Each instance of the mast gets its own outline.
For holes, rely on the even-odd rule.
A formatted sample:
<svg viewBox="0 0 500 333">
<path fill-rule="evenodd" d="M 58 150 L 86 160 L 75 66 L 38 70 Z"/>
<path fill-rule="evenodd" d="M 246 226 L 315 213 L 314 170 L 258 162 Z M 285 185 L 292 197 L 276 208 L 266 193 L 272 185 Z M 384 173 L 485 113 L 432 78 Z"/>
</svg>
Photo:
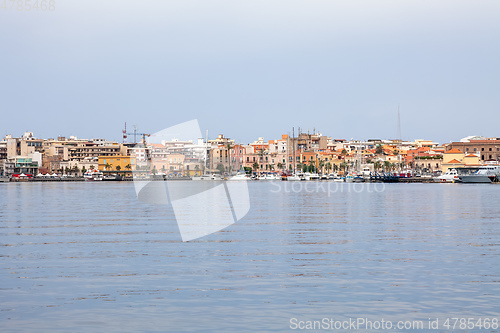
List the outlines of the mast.
<svg viewBox="0 0 500 333">
<path fill-rule="evenodd" d="M 399 141 L 398 152 L 399 168 L 401 171 L 401 162 L 402 164 L 401 157 L 401 151 L 402 143 L 401 130 L 400 111 L 400 106 L 398 103 L 398 137 Z"/>
<path fill-rule="evenodd" d="M 295 147 L 294 130 L 294 126 L 292 129 L 292 139 L 293 155 L 293 159 L 292 163 L 293 169 L 293 174 L 297 173 L 296 172 L 295 167 L 296 169 L 295 151 Z"/>
</svg>

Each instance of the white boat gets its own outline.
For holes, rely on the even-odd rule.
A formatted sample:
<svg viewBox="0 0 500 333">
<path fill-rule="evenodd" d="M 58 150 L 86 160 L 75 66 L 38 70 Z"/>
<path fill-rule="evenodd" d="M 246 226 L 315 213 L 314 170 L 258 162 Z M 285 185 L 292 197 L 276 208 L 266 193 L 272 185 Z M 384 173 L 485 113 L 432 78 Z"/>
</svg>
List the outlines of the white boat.
<svg viewBox="0 0 500 333">
<path fill-rule="evenodd" d="M 312 180 L 319 180 L 320 178 L 319 174 L 317 173 L 310 173 L 309 177 L 311 181 Z"/>
<path fill-rule="evenodd" d="M 191 179 L 196 181 L 201 180 L 212 180 L 212 176 L 208 174 L 204 174 L 206 175 L 197 176 L 193 176 Z"/>
<path fill-rule="evenodd" d="M 480 166 L 474 173 L 468 174 L 463 174 L 459 175 L 460 181 L 464 183 L 491 183 L 497 180 L 500 174 L 500 166 Z"/>
<path fill-rule="evenodd" d="M 330 177 L 326 174 L 322 174 L 320 177 L 321 180 L 328 180 L 329 178 Z"/>
<path fill-rule="evenodd" d="M 438 182 L 452 182 L 450 183 L 458 182 L 460 181 L 458 173 L 456 169 L 450 169 L 440 176 L 436 177 L 433 177 L 433 181 Z"/>
<path fill-rule="evenodd" d="M 250 180 L 249 176 L 245 173 L 244 172 L 240 172 L 235 175 L 226 179 L 229 181 L 245 181 Z"/>
<path fill-rule="evenodd" d="M 103 173 L 97 170 L 88 170 L 84 175 L 85 182 L 86 181 L 102 181 L 103 179 Z"/>
<path fill-rule="evenodd" d="M 270 173 L 268 174 L 264 174 L 258 177 L 258 180 L 281 180 L 280 176 L 276 174 Z"/>
<path fill-rule="evenodd" d="M 300 181 L 301 179 L 298 174 L 293 174 L 287 177 L 288 182 L 289 181 Z"/>
</svg>

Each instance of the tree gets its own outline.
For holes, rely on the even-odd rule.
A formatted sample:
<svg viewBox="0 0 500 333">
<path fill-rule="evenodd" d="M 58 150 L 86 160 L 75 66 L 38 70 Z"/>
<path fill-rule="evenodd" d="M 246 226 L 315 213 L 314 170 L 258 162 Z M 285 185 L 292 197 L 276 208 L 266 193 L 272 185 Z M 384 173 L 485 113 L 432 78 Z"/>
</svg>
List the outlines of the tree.
<svg viewBox="0 0 500 333">
<path fill-rule="evenodd" d="M 65 167 L 64 172 L 67 174 L 71 173 L 70 172 L 70 168 L 69 167 Z"/>
<path fill-rule="evenodd" d="M 381 163 L 380 161 L 376 161 L 374 164 L 374 168 L 376 172 L 377 171 L 381 168 Z"/>
<path fill-rule="evenodd" d="M 383 147 L 381 145 L 377 145 L 375 152 L 375 153 L 379 155 L 382 154 L 383 154 Z"/>
<path fill-rule="evenodd" d="M 244 167 L 245 173 L 247 174 L 251 174 L 252 170 L 252 168 L 250 167 Z"/>
<path fill-rule="evenodd" d="M 341 171 L 343 171 L 345 173 L 347 169 L 347 165 L 348 166 L 346 162 L 342 162 L 341 164 L 340 162 L 340 167 Z"/>
<path fill-rule="evenodd" d="M 94 170 L 95 167 L 92 165 L 90 166 L 90 170 Z"/>
<path fill-rule="evenodd" d="M 254 162 L 252 166 L 253 169 L 255 173 L 259 170 L 259 164 L 256 162 Z"/>
<path fill-rule="evenodd" d="M 121 166 L 119 164 L 116 168 L 117 171 L 120 171 L 121 170 Z"/>
<path fill-rule="evenodd" d="M 112 164 L 106 163 L 105 168 L 107 170 L 109 170 L 112 166 Z"/>
<path fill-rule="evenodd" d="M 281 170 L 283 168 L 283 164 L 281 163 L 277 163 L 277 168 Z"/>
<path fill-rule="evenodd" d="M 78 166 L 76 164 L 72 169 L 72 170 L 75 174 L 75 176 L 77 175 L 80 170 Z"/>
<path fill-rule="evenodd" d="M 325 165 L 326 172 L 329 173 L 329 172 L 332 168 L 332 164 L 329 162 L 328 161 Z"/>
<path fill-rule="evenodd" d="M 217 167 L 215 168 L 222 174 L 223 174 L 225 169 L 222 163 L 218 163 Z"/>
<path fill-rule="evenodd" d="M 315 172 L 315 167 L 314 162 L 315 161 L 311 160 L 309 162 L 309 172 Z"/>
<path fill-rule="evenodd" d="M 384 161 L 384 168 L 386 171 L 390 170 L 391 164 L 389 161 Z"/>
<path fill-rule="evenodd" d="M 319 170 L 322 174 L 323 172 L 323 168 L 325 164 L 324 160 L 320 160 L 318 164 L 319 168 Z"/>
<path fill-rule="evenodd" d="M 345 156 L 346 154 L 347 156 L 347 152 L 346 149 L 344 149 L 341 151 L 341 155 Z"/>
<path fill-rule="evenodd" d="M 84 174 L 88 171 L 87 170 L 83 165 L 82 170 L 82 174 Z"/>
</svg>

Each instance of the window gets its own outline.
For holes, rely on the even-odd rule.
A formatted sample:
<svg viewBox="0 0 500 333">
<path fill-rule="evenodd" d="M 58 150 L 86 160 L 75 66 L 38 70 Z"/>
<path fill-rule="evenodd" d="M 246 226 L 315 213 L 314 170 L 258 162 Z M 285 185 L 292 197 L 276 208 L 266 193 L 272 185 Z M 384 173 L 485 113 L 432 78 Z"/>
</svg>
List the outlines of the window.
<svg viewBox="0 0 500 333">
<path fill-rule="evenodd" d="M 484 151 L 484 148 L 481 148 L 481 151 Z"/>
<path fill-rule="evenodd" d="M 106 159 L 103 159 L 103 164 L 106 164 Z"/>
<path fill-rule="evenodd" d="M 469 148 L 466 148 L 466 151 L 469 151 Z"/>
<path fill-rule="evenodd" d="M 492 148 L 489 148 L 489 151 L 492 151 Z"/>
</svg>

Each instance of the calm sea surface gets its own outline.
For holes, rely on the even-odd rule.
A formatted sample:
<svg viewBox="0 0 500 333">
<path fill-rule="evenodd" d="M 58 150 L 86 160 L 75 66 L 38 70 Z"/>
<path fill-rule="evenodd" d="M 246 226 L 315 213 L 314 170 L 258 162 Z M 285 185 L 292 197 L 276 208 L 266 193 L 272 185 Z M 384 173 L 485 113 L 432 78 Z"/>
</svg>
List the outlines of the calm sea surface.
<svg viewBox="0 0 500 333">
<path fill-rule="evenodd" d="M 440 319 L 440 326 L 446 318 L 500 318 L 500 185 L 432 184 L 376 184 L 336 187 L 330 194 L 325 186 L 261 182 L 248 182 L 252 209 L 244 218 L 224 230 L 190 242 L 182 242 L 172 209 L 169 205 L 148 204 L 138 200 L 132 182 L 64 183 L 0 183 L 0 331 L 69 331 L 102 332 L 153 331 L 242 332 L 291 331 L 291 319 L 303 322 L 322 319 L 347 320 L 360 317 L 375 321 L 383 319 L 393 321 Z"/>
</svg>

